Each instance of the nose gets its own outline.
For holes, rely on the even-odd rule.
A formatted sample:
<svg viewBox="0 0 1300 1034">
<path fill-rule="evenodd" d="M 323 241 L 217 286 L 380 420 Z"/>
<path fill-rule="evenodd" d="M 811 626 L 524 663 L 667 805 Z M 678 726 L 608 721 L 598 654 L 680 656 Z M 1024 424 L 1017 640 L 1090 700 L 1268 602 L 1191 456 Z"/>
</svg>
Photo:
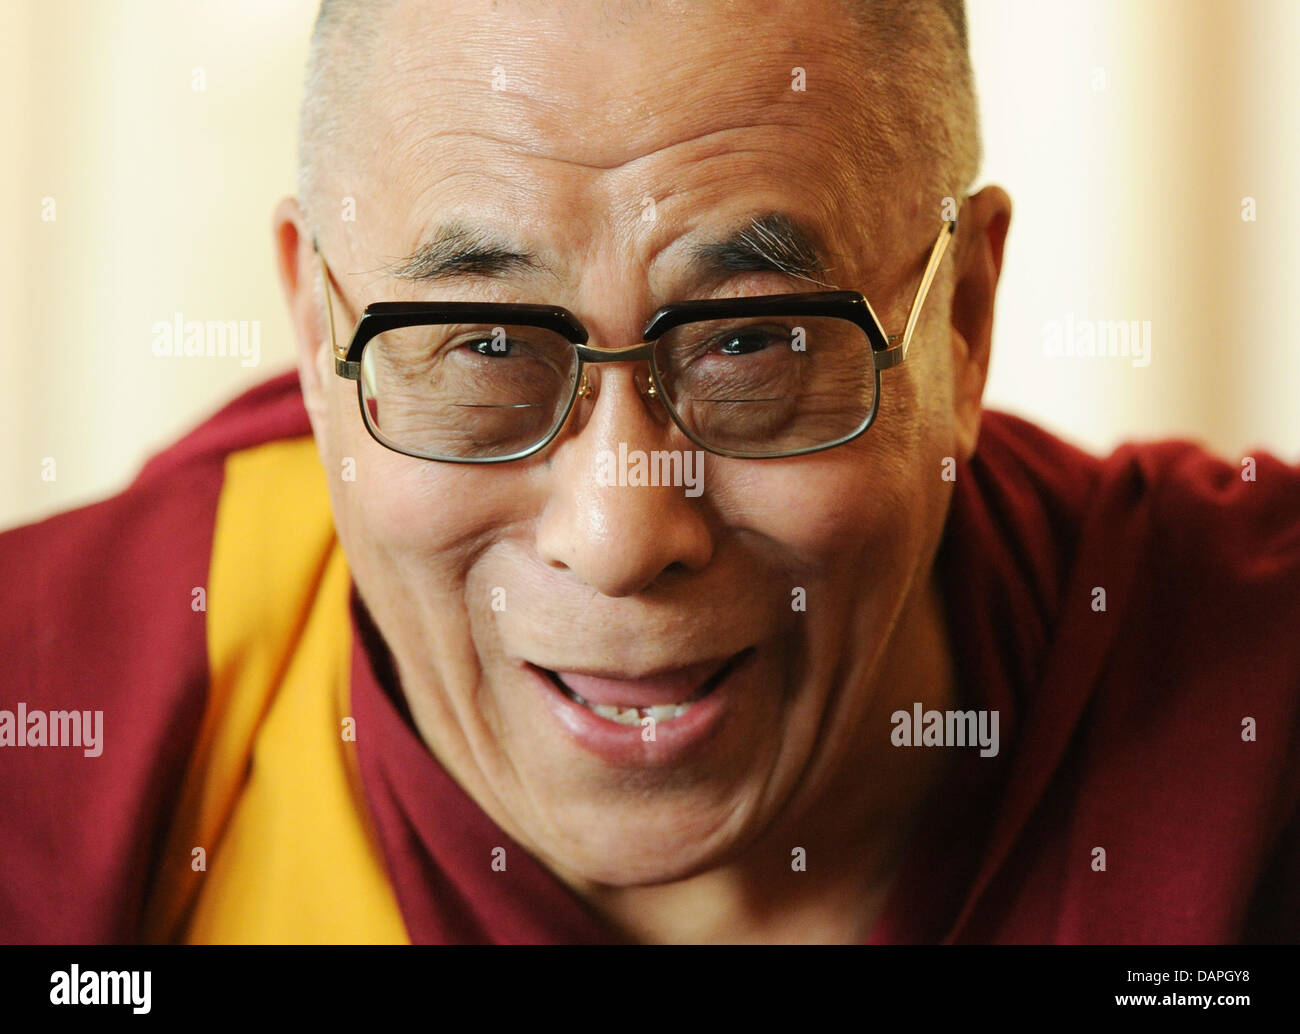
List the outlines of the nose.
<svg viewBox="0 0 1300 1034">
<path fill-rule="evenodd" d="M 616 363 L 588 370 L 595 401 L 578 402 L 568 427 L 551 447 L 549 493 L 538 524 L 537 547 L 540 558 L 550 566 L 565 568 L 607 597 L 631 596 L 646 590 L 667 572 L 700 570 L 711 560 L 714 540 L 704 506 L 704 458 L 665 416 L 658 398 L 647 398 L 636 382 L 633 364 Z"/>
</svg>

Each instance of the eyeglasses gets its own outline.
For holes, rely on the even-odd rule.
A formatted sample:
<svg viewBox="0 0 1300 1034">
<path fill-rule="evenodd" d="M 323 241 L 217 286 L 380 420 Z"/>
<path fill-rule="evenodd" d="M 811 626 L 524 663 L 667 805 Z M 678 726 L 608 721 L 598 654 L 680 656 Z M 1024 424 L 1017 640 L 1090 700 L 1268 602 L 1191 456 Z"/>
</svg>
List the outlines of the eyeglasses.
<svg viewBox="0 0 1300 1034">
<path fill-rule="evenodd" d="M 644 396 L 661 400 L 674 424 L 698 447 L 721 456 L 756 459 L 797 456 L 828 449 L 857 438 L 870 427 L 878 411 L 882 371 L 904 362 L 923 304 L 957 224 L 946 221 L 934 244 L 902 334 L 887 335 L 864 295 L 850 290 L 678 302 L 661 307 L 648 321 L 639 344 L 617 349 L 590 348 L 588 331 L 568 309 L 548 305 L 475 302 L 378 302 L 365 307 L 345 348 L 335 338 L 332 291 L 338 289 L 323 255 L 313 239 L 326 286 L 327 315 L 337 375 L 356 382 L 362 418 L 371 437 L 388 448 L 413 457 L 451 463 L 501 463 L 525 458 L 545 448 L 562 429 L 577 399 L 592 397 L 586 366 L 607 363 L 648 362 L 650 378 Z"/>
</svg>

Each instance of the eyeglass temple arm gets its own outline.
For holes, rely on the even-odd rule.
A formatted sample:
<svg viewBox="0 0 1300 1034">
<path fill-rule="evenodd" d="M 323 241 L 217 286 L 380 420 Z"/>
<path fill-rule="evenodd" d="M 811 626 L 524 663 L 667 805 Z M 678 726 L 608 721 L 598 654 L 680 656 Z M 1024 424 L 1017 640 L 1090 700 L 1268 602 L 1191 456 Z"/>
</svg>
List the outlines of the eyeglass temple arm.
<svg viewBox="0 0 1300 1034">
<path fill-rule="evenodd" d="M 925 300 L 946 251 L 955 233 L 957 220 L 947 222 L 934 243 L 923 275 L 916 293 L 903 334 L 889 336 L 892 347 L 875 354 L 875 361 L 878 369 L 886 369 L 897 365 L 904 361 Z"/>
<path fill-rule="evenodd" d="M 319 261 L 324 288 L 330 347 L 333 355 L 336 374 L 354 380 L 360 376 L 360 364 L 346 361 L 346 353 L 341 353 L 338 347 L 333 313 L 331 275 L 327 264 L 314 236 L 312 246 Z"/>
</svg>

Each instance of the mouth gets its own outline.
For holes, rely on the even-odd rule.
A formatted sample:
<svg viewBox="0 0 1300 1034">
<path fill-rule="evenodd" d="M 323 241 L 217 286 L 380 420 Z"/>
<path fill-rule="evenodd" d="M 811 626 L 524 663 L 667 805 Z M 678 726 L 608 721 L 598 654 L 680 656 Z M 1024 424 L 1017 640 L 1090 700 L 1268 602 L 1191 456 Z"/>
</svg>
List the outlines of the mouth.
<svg viewBox="0 0 1300 1034">
<path fill-rule="evenodd" d="M 671 722 L 682 717 L 717 689 L 755 650 L 752 646 L 727 658 L 703 662 L 662 671 L 654 675 L 632 678 L 605 672 L 558 671 L 530 664 L 571 701 L 604 720 L 622 725 L 638 725 L 649 716 L 657 725 Z"/>
</svg>

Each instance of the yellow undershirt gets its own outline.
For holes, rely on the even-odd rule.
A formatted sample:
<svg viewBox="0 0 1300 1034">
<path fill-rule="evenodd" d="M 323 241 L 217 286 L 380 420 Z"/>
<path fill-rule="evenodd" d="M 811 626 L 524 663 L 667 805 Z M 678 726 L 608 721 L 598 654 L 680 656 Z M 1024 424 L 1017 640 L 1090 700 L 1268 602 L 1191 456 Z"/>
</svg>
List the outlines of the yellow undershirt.
<svg viewBox="0 0 1300 1034">
<path fill-rule="evenodd" d="M 343 552 L 335 535 L 325 477 L 310 437 L 261 445 L 229 456 L 217 512 L 207 594 L 207 639 L 210 679 L 208 702 L 156 880 L 150 894 L 142 936 L 147 943 L 408 943 L 408 937 L 363 797 L 349 715 L 352 631 L 348 610 L 350 579 Z"/>
</svg>

